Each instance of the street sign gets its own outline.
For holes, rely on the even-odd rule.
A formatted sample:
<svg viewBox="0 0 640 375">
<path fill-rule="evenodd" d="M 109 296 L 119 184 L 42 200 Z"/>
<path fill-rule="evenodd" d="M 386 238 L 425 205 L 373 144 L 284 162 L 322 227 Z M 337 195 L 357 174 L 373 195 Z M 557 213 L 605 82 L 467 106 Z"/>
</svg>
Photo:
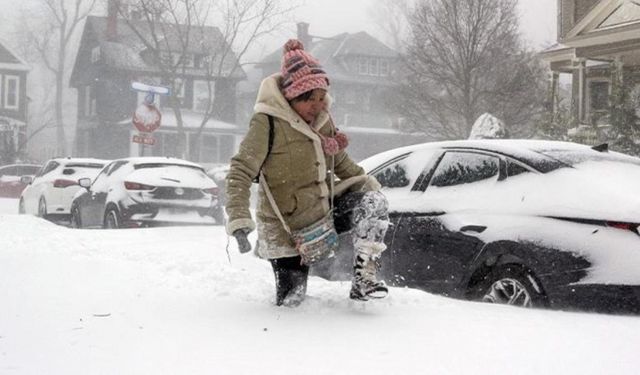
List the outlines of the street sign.
<svg viewBox="0 0 640 375">
<path fill-rule="evenodd" d="M 130 87 L 134 90 L 139 91 L 156 94 L 163 95 L 169 95 L 170 93 L 170 88 L 162 86 L 154 86 L 146 84 L 139 82 L 132 82 Z"/>
<path fill-rule="evenodd" d="M 145 102 L 139 105 L 135 111 L 132 120 L 133 124 L 137 130 L 141 132 L 150 133 L 156 130 L 160 126 L 161 122 L 161 114 L 159 110 L 153 104 L 149 104 Z"/>
<path fill-rule="evenodd" d="M 132 82 L 131 87 L 133 90 L 147 93 L 144 100 L 136 109 L 132 118 L 132 122 L 135 127 L 140 133 L 132 136 L 132 142 L 140 144 L 139 151 L 141 156 L 145 154 L 145 145 L 153 146 L 156 140 L 148 134 L 156 130 L 161 124 L 162 114 L 154 104 L 155 95 L 170 95 L 170 88 L 161 86 L 154 86 L 138 82 Z"/>
<path fill-rule="evenodd" d="M 144 145 L 154 145 L 156 140 L 152 137 L 150 135 L 144 134 L 136 134 L 138 135 L 133 135 L 133 137 L 132 142 L 137 143 Z"/>
</svg>

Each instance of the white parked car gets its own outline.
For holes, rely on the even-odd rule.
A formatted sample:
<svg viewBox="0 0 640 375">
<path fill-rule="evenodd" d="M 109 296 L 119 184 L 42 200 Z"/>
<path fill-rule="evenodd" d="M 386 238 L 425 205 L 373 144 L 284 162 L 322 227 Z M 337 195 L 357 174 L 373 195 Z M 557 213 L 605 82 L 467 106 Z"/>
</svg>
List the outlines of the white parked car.
<svg viewBox="0 0 640 375">
<path fill-rule="evenodd" d="M 31 214 L 46 218 L 57 217 L 61 218 L 68 217 L 72 200 L 75 194 L 80 188 L 77 181 L 82 178 L 95 178 L 100 171 L 108 162 L 107 160 L 88 158 L 56 158 L 48 161 L 33 178 L 29 176 L 23 178 L 28 185 L 22 192 L 19 203 L 19 214 Z"/>
<path fill-rule="evenodd" d="M 219 192 L 217 184 L 205 172 L 202 166 L 185 160 L 163 157 L 135 157 L 115 160 L 106 166 L 93 182 L 83 178 L 79 182 L 83 189 L 78 191 L 71 205 L 71 223 L 74 228 L 132 228 L 167 225 L 200 225 L 223 224 L 222 211 L 218 197 Z"/>
</svg>

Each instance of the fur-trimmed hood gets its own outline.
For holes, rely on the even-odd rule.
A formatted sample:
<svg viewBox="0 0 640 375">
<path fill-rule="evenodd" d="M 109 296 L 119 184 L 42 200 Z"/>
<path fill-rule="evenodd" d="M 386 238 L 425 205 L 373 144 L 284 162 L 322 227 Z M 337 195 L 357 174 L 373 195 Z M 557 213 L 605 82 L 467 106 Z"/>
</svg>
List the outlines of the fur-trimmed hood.
<svg viewBox="0 0 640 375">
<path fill-rule="evenodd" d="M 280 83 L 282 79 L 281 74 L 277 73 L 265 78 L 261 83 L 254 108 L 254 112 L 268 114 L 282 119 L 291 124 L 295 128 L 294 124 L 301 124 L 307 126 L 305 121 L 295 112 L 280 90 Z M 323 111 L 318 116 L 312 125 L 317 131 L 328 123 L 330 119 L 328 111 Z M 327 104 L 327 109 L 329 109 L 333 101 L 328 92 L 325 96 L 325 101 Z"/>
</svg>

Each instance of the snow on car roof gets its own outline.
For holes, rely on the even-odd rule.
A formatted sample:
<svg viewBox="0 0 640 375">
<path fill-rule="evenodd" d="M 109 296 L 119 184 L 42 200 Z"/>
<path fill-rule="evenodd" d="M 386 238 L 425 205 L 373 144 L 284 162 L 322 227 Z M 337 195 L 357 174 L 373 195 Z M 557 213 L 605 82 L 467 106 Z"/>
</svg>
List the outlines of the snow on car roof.
<svg viewBox="0 0 640 375">
<path fill-rule="evenodd" d="M 134 164 L 165 164 L 169 163 L 170 164 L 181 165 L 203 169 L 205 169 L 201 165 L 188 161 L 181 159 L 170 157 L 132 157 L 128 158 L 118 159 L 121 160 L 125 160 L 130 162 Z"/>
<path fill-rule="evenodd" d="M 589 146 L 570 142 L 539 140 L 501 139 L 483 139 L 479 140 L 462 140 L 431 142 L 402 147 L 394 149 L 374 155 L 360 162 L 360 163 L 366 170 L 370 170 L 383 162 L 404 154 L 432 148 L 445 149 L 454 149 L 459 148 L 487 150 L 511 156 L 515 158 L 531 162 L 537 161 L 554 160 L 559 161 L 564 164 L 568 161 L 557 157 L 563 154 L 585 152 L 604 155 L 606 154 L 594 150 Z M 612 155 L 623 156 L 623 154 L 611 152 Z"/>
</svg>

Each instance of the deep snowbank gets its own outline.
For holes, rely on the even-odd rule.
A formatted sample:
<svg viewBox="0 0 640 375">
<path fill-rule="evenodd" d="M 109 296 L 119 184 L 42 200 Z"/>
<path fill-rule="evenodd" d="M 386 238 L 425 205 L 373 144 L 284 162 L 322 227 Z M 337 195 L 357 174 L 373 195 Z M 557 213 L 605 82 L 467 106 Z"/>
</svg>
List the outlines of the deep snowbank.
<svg viewBox="0 0 640 375">
<path fill-rule="evenodd" d="M 225 251 L 227 240 L 222 227 L 189 227 L 131 230 L 71 230 L 28 216 L 0 215 L 0 289 L 3 294 L 0 312 L 0 373 L 21 374 L 282 374 L 396 374 L 400 373 L 493 374 L 600 374 L 604 373 L 635 374 L 640 363 L 636 352 L 640 342 L 640 318 L 544 311 L 534 311 L 453 300 L 409 289 L 392 289 L 388 299 L 371 303 L 357 303 L 347 300 L 349 283 L 328 282 L 315 278 L 310 279 L 309 299 L 297 309 L 273 307 L 273 277 L 267 263 L 249 255 L 239 255 L 233 242 L 229 245 L 230 261 Z"/>
</svg>

